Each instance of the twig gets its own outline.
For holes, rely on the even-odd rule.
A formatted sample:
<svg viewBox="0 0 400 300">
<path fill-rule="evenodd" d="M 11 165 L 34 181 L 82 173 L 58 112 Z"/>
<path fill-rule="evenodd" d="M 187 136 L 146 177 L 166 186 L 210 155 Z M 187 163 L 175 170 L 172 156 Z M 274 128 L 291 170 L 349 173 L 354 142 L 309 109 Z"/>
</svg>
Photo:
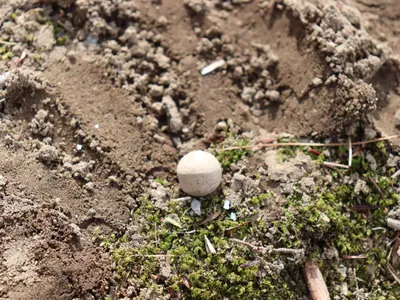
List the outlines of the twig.
<svg viewBox="0 0 400 300">
<path fill-rule="evenodd" d="M 305 265 L 304 271 L 308 287 L 310 291 L 311 297 L 314 300 L 328 300 L 330 299 L 329 292 L 321 272 L 318 267 L 313 261 L 309 260 L 308 260 Z"/>
<path fill-rule="evenodd" d="M 0 44 L 2 44 L 12 46 L 17 45 L 17 43 L 16 42 L 12 42 L 1 40 L 0 39 Z"/>
<path fill-rule="evenodd" d="M 225 231 L 229 231 L 237 228 L 240 227 L 247 225 L 249 222 L 247 221 L 245 222 L 244 222 L 235 226 L 231 227 L 225 229 Z"/>
<path fill-rule="evenodd" d="M 134 257 L 173 257 L 176 255 L 172 255 L 167 254 L 163 255 L 131 255 Z"/>
<path fill-rule="evenodd" d="M 398 170 L 390 177 L 394 178 L 398 177 L 400 174 L 400 169 Z"/>
<path fill-rule="evenodd" d="M 192 197 L 183 197 L 179 198 L 173 199 L 170 201 L 187 201 L 192 199 Z"/>
<path fill-rule="evenodd" d="M 243 146 L 230 147 L 228 148 L 216 149 L 216 151 L 224 151 L 242 149 L 264 148 L 267 147 L 279 147 L 296 146 L 300 146 L 323 147 L 329 147 L 348 146 L 348 143 L 272 143 L 268 144 L 262 144 Z M 400 137 L 397 135 L 391 135 L 393 136 L 384 137 L 371 140 L 356 142 L 352 143 L 353 146 L 358 145 L 362 145 L 379 142 L 381 141 L 385 141 Z"/>
<path fill-rule="evenodd" d="M 363 254 L 361 255 L 345 255 L 341 257 L 342 259 L 347 260 L 362 259 L 366 259 L 367 257 L 368 256 Z"/>
<path fill-rule="evenodd" d="M 323 165 L 332 169 L 336 171 L 343 180 L 344 177 L 340 170 L 335 167 L 335 166 L 327 164 L 323 164 Z"/>
<path fill-rule="evenodd" d="M 350 166 L 337 163 L 331 162 L 325 162 L 325 160 L 322 164 L 329 167 L 333 166 L 334 167 L 338 167 L 346 169 L 349 169 L 349 167 Z"/>
<path fill-rule="evenodd" d="M 390 264 L 390 259 L 392 255 L 393 247 L 392 247 L 389 252 L 387 258 L 387 268 L 389 272 L 390 272 L 392 276 L 399 285 L 400 283 L 400 279 L 398 275 L 394 269 Z M 395 241 L 397 239 L 397 235 L 396 237 Z"/>
<path fill-rule="evenodd" d="M 299 249 L 279 248 L 273 248 L 272 246 L 268 247 L 266 247 L 256 246 L 252 244 L 238 239 L 232 238 L 230 240 L 236 243 L 244 245 L 250 248 L 255 251 L 259 252 L 278 253 L 291 254 L 303 256 L 305 252 L 304 249 Z"/>
<path fill-rule="evenodd" d="M 381 189 L 374 179 L 371 177 L 369 177 L 370 180 L 378 191 L 382 199 L 385 199 L 385 196 Z"/>
</svg>

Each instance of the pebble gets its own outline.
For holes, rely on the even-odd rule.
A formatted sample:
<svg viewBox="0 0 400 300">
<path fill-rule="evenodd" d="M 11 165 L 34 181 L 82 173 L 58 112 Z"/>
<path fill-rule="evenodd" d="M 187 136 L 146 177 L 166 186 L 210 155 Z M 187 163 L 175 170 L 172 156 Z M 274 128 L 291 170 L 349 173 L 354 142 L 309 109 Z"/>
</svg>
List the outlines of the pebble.
<svg viewBox="0 0 400 300">
<path fill-rule="evenodd" d="M 395 231 L 399 231 L 400 229 L 400 220 L 398 220 L 391 218 L 387 218 L 387 226 L 395 230 Z"/>
<path fill-rule="evenodd" d="M 182 130 L 183 125 L 180 114 L 176 105 L 173 99 L 169 96 L 164 96 L 162 100 L 162 102 L 164 105 L 166 111 L 169 118 L 169 130 L 173 133 L 177 133 Z"/>
<path fill-rule="evenodd" d="M 184 156 L 180 161 L 177 168 L 177 173 L 181 189 L 186 193 L 193 196 L 205 196 L 215 191 L 222 181 L 222 169 L 220 164 L 216 158 L 212 154 L 200 150 L 196 151 L 193 151 Z"/>
<path fill-rule="evenodd" d="M 270 90 L 265 93 L 267 94 L 265 94 L 268 99 L 272 102 L 278 102 L 280 98 L 280 93 L 278 91 L 274 90 Z"/>
<path fill-rule="evenodd" d="M 395 126 L 398 128 L 400 128 L 400 109 L 396 111 L 394 118 Z"/>
</svg>

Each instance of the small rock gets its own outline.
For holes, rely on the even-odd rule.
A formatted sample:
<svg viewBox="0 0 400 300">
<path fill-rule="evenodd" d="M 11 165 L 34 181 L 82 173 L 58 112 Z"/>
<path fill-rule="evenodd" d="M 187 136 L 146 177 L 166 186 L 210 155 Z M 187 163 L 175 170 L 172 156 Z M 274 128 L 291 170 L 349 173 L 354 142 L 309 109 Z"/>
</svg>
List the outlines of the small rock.
<svg viewBox="0 0 400 300">
<path fill-rule="evenodd" d="M 183 125 L 180 114 L 176 105 L 172 98 L 169 96 L 164 96 L 162 100 L 162 102 L 164 105 L 166 111 L 169 118 L 169 128 L 172 133 L 177 133 L 182 130 Z"/>
<path fill-rule="evenodd" d="M 387 226 L 391 228 L 396 231 L 399 231 L 400 229 L 400 220 L 395 219 L 391 218 L 387 218 Z"/>
<path fill-rule="evenodd" d="M 256 89 L 252 87 L 245 87 L 242 92 L 241 95 L 242 100 L 246 101 L 247 103 L 251 103 L 255 94 L 256 94 Z"/>
<path fill-rule="evenodd" d="M 278 91 L 274 90 L 271 90 L 267 91 L 265 95 L 266 95 L 267 99 L 268 99 L 272 102 L 278 102 L 280 98 L 280 93 Z"/>
<path fill-rule="evenodd" d="M 220 130 L 221 131 L 226 129 L 227 127 L 227 123 L 225 121 L 221 121 L 217 123 L 217 130 Z"/>
<path fill-rule="evenodd" d="M 149 91 L 150 96 L 153 98 L 161 98 L 164 94 L 164 87 L 160 85 L 151 84 L 153 85 L 149 85 L 150 90 Z"/>
<path fill-rule="evenodd" d="M 0 175 L 0 189 L 2 189 L 6 186 L 7 182 L 7 180 L 4 176 Z"/>
<path fill-rule="evenodd" d="M 396 111 L 394 118 L 395 126 L 398 128 L 400 128 L 400 109 Z"/>
<path fill-rule="evenodd" d="M 94 187 L 94 183 L 93 182 L 89 182 L 87 183 L 83 186 L 85 190 L 87 190 L 89 192 L 93 193 L 95 189 Z"/>
<path fill-rule="evenodd" d="M 157 117 L 160 117 L 164 115 L 164 105 L 160 102 L 154 102 L 156 103 L 152 103 L 151 108 L 151 109 Z"/>
<path fill-rule="evenodd" d="M 312 84 L 314 87 L 321 86 L 323 84 L 323 80 L 321 78 L 317 77 L 316 77 L 312 80 Z"/>
<path fill-rule="evenodd" d="M 59 154 L 58 150 L 53 146 L 48 145 L 44 145 L 39 151 L 38 154 L 38 158 L 44 163 L 48 164 L 54 162 L 58 160 Z"/>
<path fill-rule="evenodd" d="M 165 139 L 166 141 L 165 137 L 161 136 L 157 134 L 156 133 L 153 137 L 156 141 L 162 144 L 165 143 Z"/>
</svg>

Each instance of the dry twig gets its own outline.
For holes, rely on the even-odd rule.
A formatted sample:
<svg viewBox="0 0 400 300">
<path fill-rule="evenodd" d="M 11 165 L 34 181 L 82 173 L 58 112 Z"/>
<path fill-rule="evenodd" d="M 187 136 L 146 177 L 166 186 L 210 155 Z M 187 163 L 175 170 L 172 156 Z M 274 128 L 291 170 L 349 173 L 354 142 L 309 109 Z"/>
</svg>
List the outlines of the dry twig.
<svg viewBox="0 0 400 300">
<path fill-rule="evenodd" d="M 265 253 L 277 253 L 290 254 L 304 256 L 304 252 L 305 253 L 304 249 L 300 249 L 280 248 L 274 248 L 271 246 L 266 247 L 256 246 L 252 244 L 238 239 L 232 238 L 230 240 L 236 243 L 244 245 L 250 248 L 255 251 Z"/>
<path fill-rule="evenodd" d="M 289 142 L 291 143 L 280 143 L 260 144 L 256 145 L 240 146 L 226 148 L 220 149 L 216 149 L 216 151 L 224 151 L 242 149 L 264 148 L 269 147 L 279 147 L 296 146 L 300 146 L 323 147 L 329 147 L 348 146 L 348 143 L 293 143 Z M 393 136 L 384 137 L 371 140 L 356 142 L 352 143 L 353 146 L 358 145 L 362 145 L 379 142 L 381 141 L 385 141 L 400 137 L 397 135 L 391 135 Z"/>
</svg>

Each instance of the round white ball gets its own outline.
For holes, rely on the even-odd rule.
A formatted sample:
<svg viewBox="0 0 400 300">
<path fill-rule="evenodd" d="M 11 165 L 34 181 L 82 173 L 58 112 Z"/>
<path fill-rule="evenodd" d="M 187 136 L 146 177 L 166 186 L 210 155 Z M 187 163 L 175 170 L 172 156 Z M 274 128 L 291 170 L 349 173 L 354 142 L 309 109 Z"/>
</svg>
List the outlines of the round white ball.
<svg viewBox="0 0 400 300">
<path fill-rule="evenodd" d="M 220 163 L 212 154 L 199 150 L 197 151 L 193 151 L 184 156 L 177 165 L 177 173 L 181 189 L 186 193 L 192 196 L 204 196 L 209 194 L 216 190 L 222 181 L 222 169 Z"/>
</svg>

